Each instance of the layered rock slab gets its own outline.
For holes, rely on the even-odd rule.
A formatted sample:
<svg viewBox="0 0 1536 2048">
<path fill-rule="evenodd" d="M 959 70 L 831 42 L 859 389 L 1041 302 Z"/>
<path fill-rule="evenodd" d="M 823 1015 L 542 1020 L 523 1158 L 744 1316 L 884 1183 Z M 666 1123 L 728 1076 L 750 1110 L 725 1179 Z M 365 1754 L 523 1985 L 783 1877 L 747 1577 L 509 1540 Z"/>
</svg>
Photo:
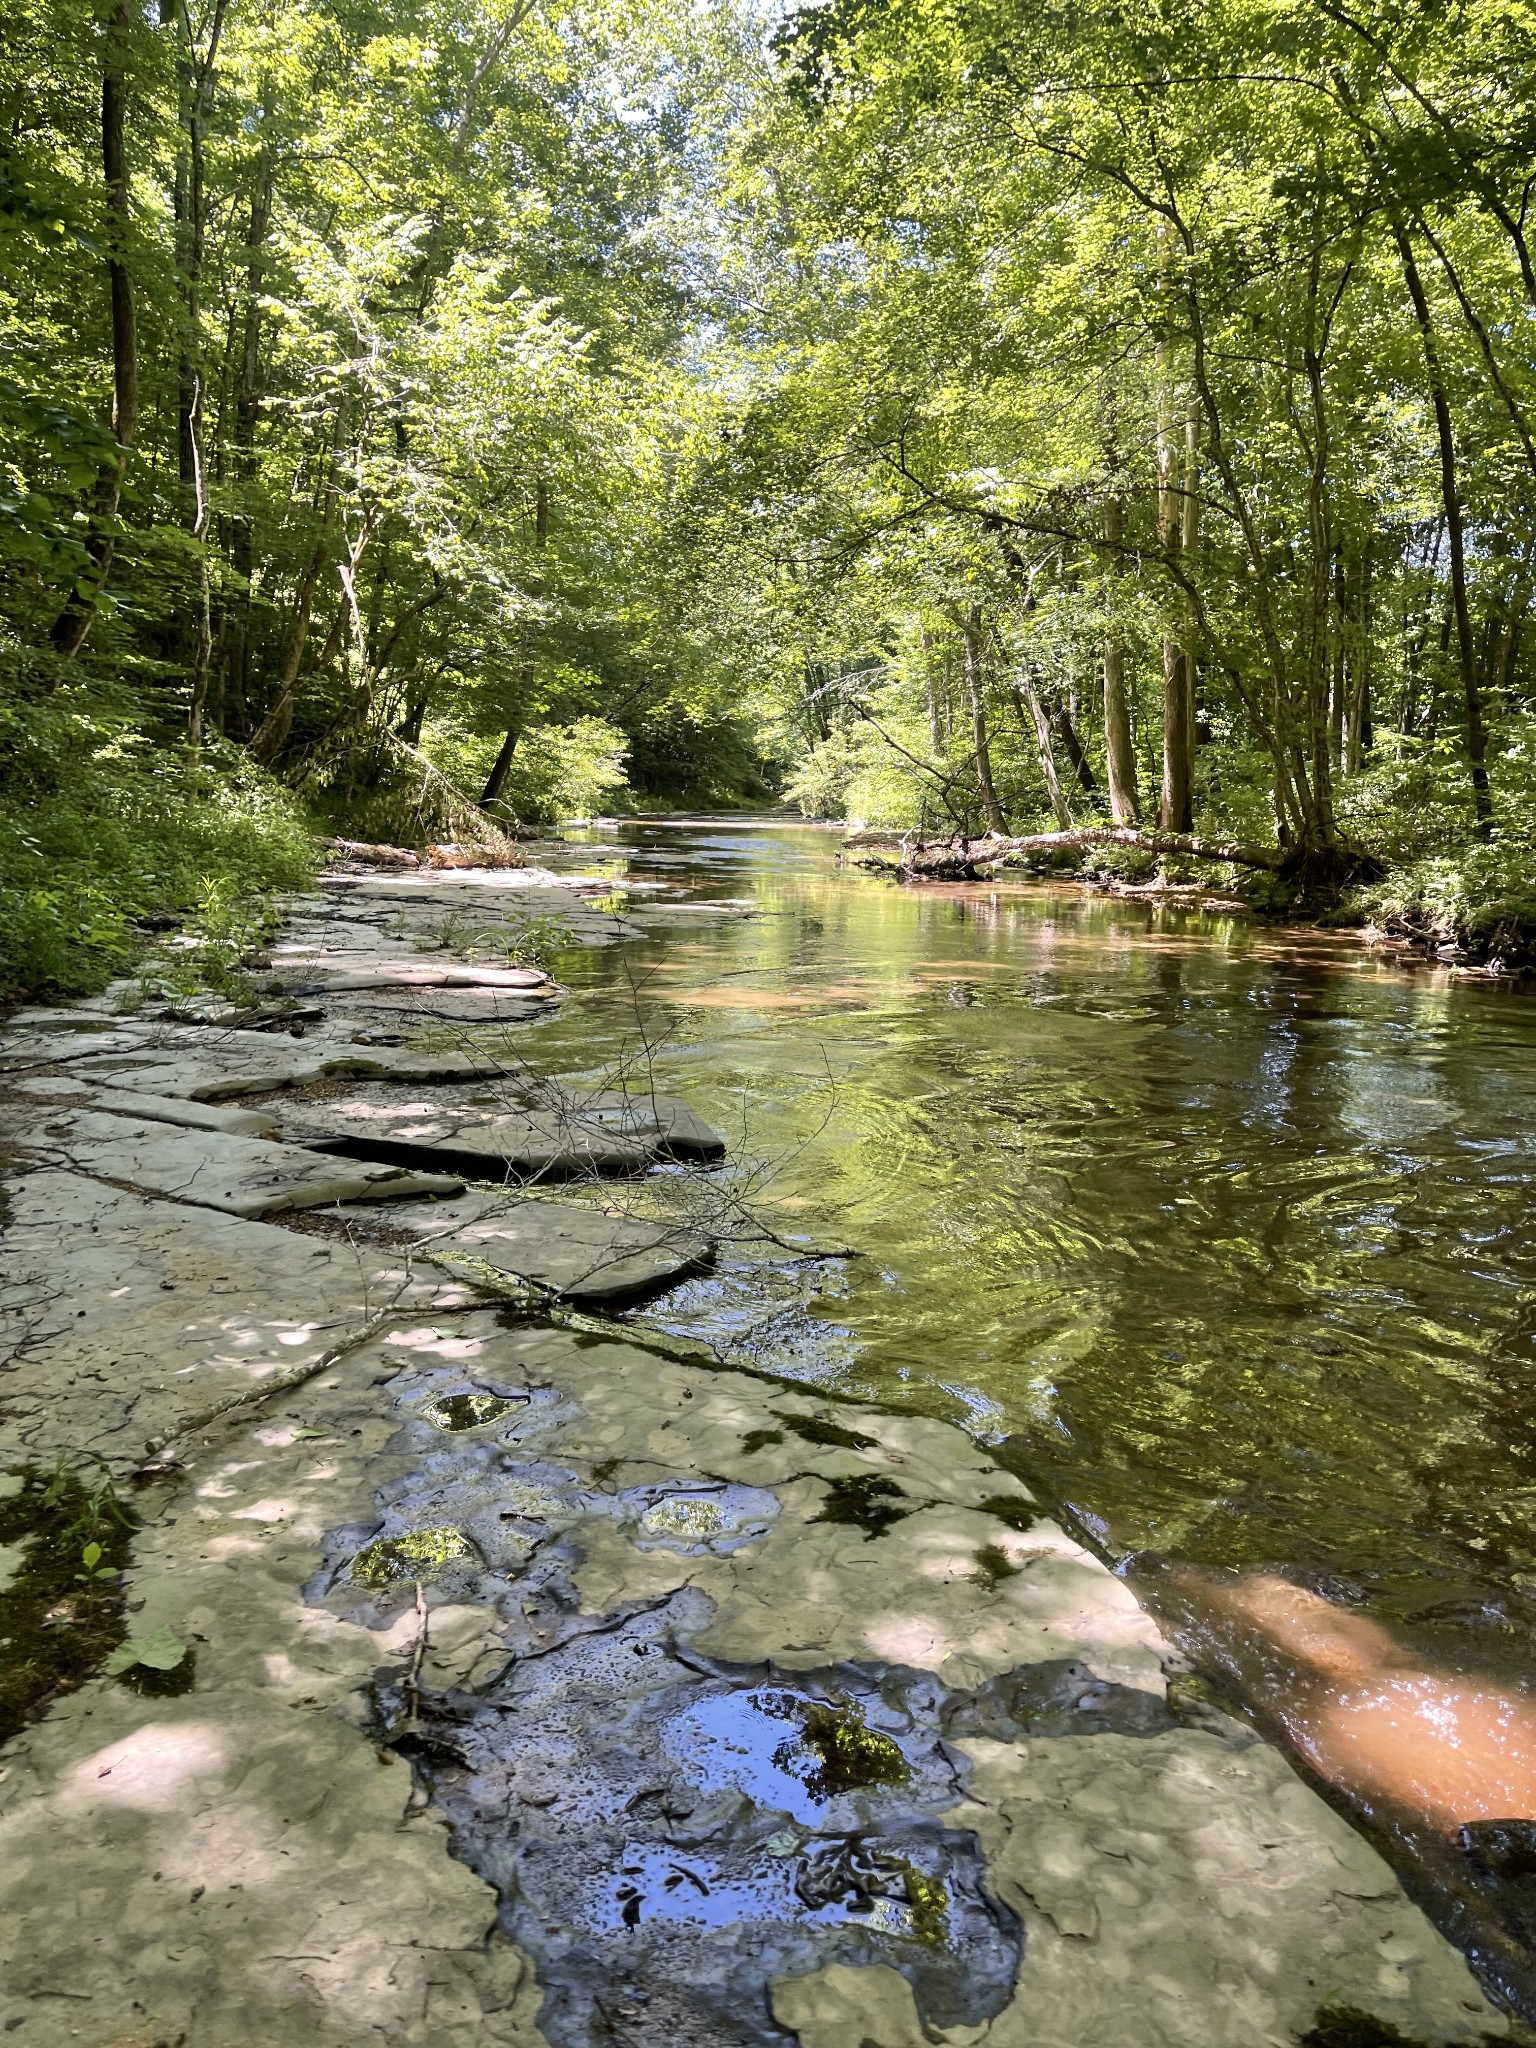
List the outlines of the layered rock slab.
<svg viewBox="0 0 1536 2048">
<path fill-rule="evenodd" d="M 185 1444 L 186 1483 L 134 1497 L 143 1517 L 129 1587 L 133 1631 L 172 1630 L 195 1649 L 195 1688 L 181 1697 L 152 1699 L 103 1680 L 64 1700 L 8 1746 L 0 1779 L 0 2024 L 39 2048 L 147 2048 L 155 2042 L 235 2048 L 545 2048 L 536 2017 L 541 1995 L 527 1960 L 495 1933 L 492 1891 L 448 1853 L 443 1826 L 412 1800 L 406 1767 L 383 1768 L 365 1729 L 367 1681 L 381 1662 L 410 1658 L 414 1615 L 392 1634 L 334 1622 L 299 1597 L 325 1527 L 368 1509 L 390 1430 L 367 1372 L 317 1381 L 243 1430 Z M 16 1217 L 4 1246 L 25 1344 L 6 1383 L 0 1462 L 100 1451 L 115 1465 L 184 1409 L 306 1361 L 387 1300 L 404 1277 L 351 1250 L 213 1212 L 176 1210 L 52 1173 L 12 1183 Z M 430 1274 L 409 1298 L 437 1315 L 463 1294 Z M 454 1616 L 441 1617 L 437 1682 L 454 1681 Z M 72 1294 L 57 1285 L 67 1244 Z"/>
<path fill-rule="evenodd" d="M 59 1075 L 18 1080 L 12 1084 L 12 1093 L 70 1104 L 87 1103 L 91 1109 L 121 1116 L 201 1130 L 210 1130 L 250 1137 L 276 1137 L 281 1126 L 270 1111 L 233 1108 L 92 1085 L 83 1079 Z"/>
<path fill-rule="evenodd" d="M 595 1304 L 624 1300 L 648 1293 L 708 1264 L 711 1254 L 710 1241 L 694 1233 L 578 1207 L 529 1200 L 424 1246 L 423 1256 L 471 1283 L 482 1279 L 486 1268 L 512 1285 L 528 1280 L 578 1303 Z"/>
<path fill-rule="evenodd" d="M 318 1238 L 222 1213 L 148 1198 L 64 1171 L 44 1169 L 8 1179 L 6 1227 L 0 1241 L 0 1317 L 6 1364 L 0 1384 L 0 1455 L 18 1451 L 48 1466 L 56 1457 L 104 1456 L 121 1474 L 180 1419 L 301 1368 L 395 1301 L 405 1313 L 462 1304 L 469 1290 L 395 1249 Z"/>
<path fill-rule="evenodd" d="M 449 1175 L 421 1173 L 403 1167 L 334 1160 L 304 1148 L 216 1131 L 175 1130 L 170 1126 L 86 1111 L 48 1125 L 42 1141 L 83 1172 L 104 1180 L 123 1183 L 138 1191 L 249 1218 L 340 1203 L 414 1198 L 461 1193 L 464 1182 Z"/>
<path fill-rule="evenodd" d="M 335 1079 L 385 1079 L 403 1084 L 498 1080 L 505 1074 L 505 1062 L 492 1055 L 417 1051 L 407 1047 L 322 1046 L 310 1051 L 281 1052 L 269 1038 L 256 1050 L 195 1046 L 190 1052 L 170 1055 L 152 1047 L 95 1063 L 90 1071 L 109 1077 L 117 1086 L 170 1098 L 215 1103 L 299 1088 Z"/>
<path fill-rule="evenodd" d="M 420 1098 L 404 1102 L 377 1089 L 342 1098 L 293 1106 L 284 1129 L 320 1150 L 356 1157 L 419 1163 L 438 1161 L 483 1178 L 531 1180 L 638 1171 L 659 1158 L 714 1158 L 725 1151 L 722 1137 L 674 1097 L 600 1090 L 584 1093 L 547 1083 L 531 1100 L 521 1101 L 509 1091 L 506 1104 Z"/>
</svg>

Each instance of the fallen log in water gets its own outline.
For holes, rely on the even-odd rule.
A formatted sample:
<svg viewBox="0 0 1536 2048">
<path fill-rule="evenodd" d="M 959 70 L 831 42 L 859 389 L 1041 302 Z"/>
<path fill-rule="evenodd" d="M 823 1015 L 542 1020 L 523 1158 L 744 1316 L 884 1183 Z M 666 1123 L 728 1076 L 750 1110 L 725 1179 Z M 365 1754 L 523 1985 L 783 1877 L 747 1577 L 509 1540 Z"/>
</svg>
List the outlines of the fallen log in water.
<svg viewBox="0 0 1536 2048">
<path fill-rule="evenodd" d="M 1281 851 L 1192 835 L 1123 827 L 1087 827 L 1078 829 L 1008 837 L 990 835 L 975 841 L 957 840 L 929 846 L 913 844 L 903 848 L 898 872 L 915 879 L 975 879 L 980 868 L 993 866 L 1009 854 L 1083 850 L 1096 846 L 1121 846 L 1153 855 L 1227 862 L 1268 871 L 1279 871 L 1284 857 Z"/>
</svg>

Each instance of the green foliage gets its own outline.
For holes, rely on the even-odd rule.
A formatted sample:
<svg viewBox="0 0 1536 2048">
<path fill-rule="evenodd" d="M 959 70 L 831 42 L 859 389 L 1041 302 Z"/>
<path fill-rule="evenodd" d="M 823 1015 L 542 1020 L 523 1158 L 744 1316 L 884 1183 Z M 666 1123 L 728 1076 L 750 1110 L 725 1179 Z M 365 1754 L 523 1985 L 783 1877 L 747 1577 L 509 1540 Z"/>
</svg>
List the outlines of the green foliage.
<svg viewBox="0 0 1536 2048">
<path fill-rule="evenodd" d="M 179 753 L 153 747 L 117 708 L 83 693 L 61 690 L 46 698 L 14 692 L 0 701 L 0 997 L 90 993 L 133 963 L 151 926 L 187 919 L 194 949 L 188 959 L 205 986 L 245 938 L 248 900 L 270 890 L 300 886 L 315 873 L 316 855 L 305 821 L 292 797 L 249 763 L 233 755 L 207 754 L 195 765 Z"/>
<path fill-rule="evenodd" d="M 155 1672 L 170 1672 L 182 1665 L 189 1652 L 190 1645 L 167 1626 L 142 1637 L 130 1637 L 111 1652 L 102 1669 L 106 1676 L 122 1676 L 138 1667 Z"/>
<path fill-rule="evenodd" d="M 624 807 L 630 792 L 625 766 L 629 740 L 621 728 L 591 715 L 564 725 L 546 724 L 533 727 L 520 736 L 499 807 L 520 824 L 546 824 L 562 818 L 583 817 L 605 808 Z M 500 747 L 500 736 L 476 736 L 454 720 L 434 720 L 423 734 L 422 751 L 462 791 L 483 787 Z"/>
<path fill-rule="evenodd" d="M 821 0 L 765 21 L 749 0 L 351 5 L 224 9 L 216 63 L 197 15 L 18 0 L 0 59 L 0 335 L 0 622 L 28 680 L 22 750 L 58 755 L 47 804 L 15 806 L 0 861 L 11 986 L 86 986 L 127 956 L 125 917 L 204 911 L 210 933 L 275 868 L 291 826 L 235 760 L 257 761 L 347 837 L 473 837 L 490 765 L 516 735 L 500 816 L 536 824 L 610 808 L 791 799 L 813 814 L 972 833 L 1141 819 L 1323 850 L 1354 842 L 1408 864 L 1511 838 L 1536 690 L 1536 385 L 1525 189 L 1536 40 L 1497 0 L 1469 0 L 1448 20 L 1221 0 L 1145 17 L 1119 7 Z M 108 189 L 100 116 L 109 84 L 128 107 L 126 188 Z M 136 353 L 113 326 L 113 283 L 134 297 Z M 199 968 L 217 982 L 239 941 L 231 925 Z"/>
</svg>

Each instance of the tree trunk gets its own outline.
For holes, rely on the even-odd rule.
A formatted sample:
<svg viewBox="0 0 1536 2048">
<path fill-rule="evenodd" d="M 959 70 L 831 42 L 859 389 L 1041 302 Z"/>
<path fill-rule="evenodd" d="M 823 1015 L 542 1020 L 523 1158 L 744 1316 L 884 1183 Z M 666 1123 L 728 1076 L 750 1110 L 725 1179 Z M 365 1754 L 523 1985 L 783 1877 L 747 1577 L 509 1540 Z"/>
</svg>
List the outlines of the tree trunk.
<svg viewBox="0 0 1536 2048">
<path fill-rule="evenodd" d="M 261 299 L 265 244 L 270 228 L 273 193 L 273 161 L 270 149 L 264 147 L 258 162 L 249 218 L 238 371 L 234 409 L 234 466 L 238 503 L 231 523 L 230 546 L 234 588 L 232 605 L 226 612 L 230 630 L 227 695 L 243 724 L 249 694 L 251 613 L 251 583 L 254 567 L 254 524 L 248 499 L 256 476 L 255 436 L 260 410 Z"/>
<path fill-rule="evenodd" d="M 211 667 L 211 591 L 207 541 L 210 511 L 203 451 L 204 378 L 202 366 L 201 287 L 206 238 L 205 134 L 212 101 L 214 72 L 227 0 L 216 0 L 204 48 L 199 51 L 189 9 L 183 0 L 180 22 L 187 47 L 183 76 L 186 148 L 184 176 L 178 166 L 179 227 L 178 246 L 183 296 L 183 327 L 178 376 L 178 445 L 180 470 L 188 511 L 188 523 L 198 562 L 187 735 L 192 749 L 200 747 L 204 732 Z"/>
<path fill-rule="evenodd" d="M 1080 789 L 1086 794 L 1094 794 L 1098 787 L 1096 776 L 1074 723 L 1073 706 L 1069 704 L 1060 708 L 1057 713 L 1056 728 L 1071 764 Z"/>
<path fill-rule="evenodd" d="M 1186 664 L 1185 633 L 1170 625 L 1163 635 L 1163 751 L 1159 827 L 1166 832 L 1185 832 L 1192 826 L 1192 770 L 1193 736 L 1191 727 L 1192 683 Z M 1177 429 L 1169 345 L 1165 336 L 1157 346 L 1157 530 L 1159 546 L 1170 567 L 1176 566 L 1181 555 L 1184 525 L 1180 465 L 1184 435 Z M 1157 232 L 1160 268 L 1167 270 L 1171 238 L 1166 220 L 1160 220 Z"/>
<path fill-rule="evenodd" d="M 287 737 L 291 724 L 293 706 L 312 614 L 314 597 L 329 553 L 328 534 L 317 543 L 298 587 L 294 614 L 278 678 L 278 690 L 272 706 L 249 741 L 247 751 L 259 762 L 268 763 L 276 757 Z"/>
<path fill-rule="evenodd" d="M 930 750 L 936 761 L 945 751 L 945 735 L 944 722 L 935 673 L 935 653 L 932 636 L 925 624 L 921 629 L 921 641 L 925 700 L 929 731 Z"/>
<path fill-rule="evenodd" d="M 1192 575 L 1199 542 L 1200 520 L 1200 410 L 1192 394 L 1186 413 L 1184 437 L 1185 447 L 1184 495 L 1181 510 L 1181 556 L 1185 574 Z M 1199 669 L 1200 635 L 1192 606 L 1187 606 L 1188 616 L 1183 641 L 1184 676 L 1186 689 L 1187 774 L 1192 814 L 1197 749 L 1200 738 L 1199 703 Z"/>
<path fill-rule="evenodd" d="M 1074 822 L 1063 791 L 1054 755 L 1050 722 L 1039 695 L 1032 671 L 1026 670 L 1020 683 L 1012 686 L 1012 693 L 1021 724 L 1027 731 L 1032 727 L 1050 806 L 1062 830 L 1071 831 Z"/>
<path fill-rule="evenodd" d="M 1489 839 L 1492 829 L 1492 804 L 1486 760 L 1486 747 L 1466 573 L 1463 512 L 1458 483 L 1454 436 L 1440 357 L 1424 289 L 1409 237 L 1400 220 L 1394 215 L 1392 225 L 1421 340 L 1435 419 L 1450 564 L 1452 606 L 1463 696 L 1465 747 L 1473 793 L 1476 838 Z"/>
<path fill-rule="evenodd" d="M 130 0 L 116 0 L 104 41 L 101 105 L 102 158 L 107 212 L 107 255 L 113 358 L 112 430 L 119 449 L 98 484 L 92 537 L 87 543 L 93 566 L 85 589 L 72 592 L 56 619 L 50 635 L 53 648 L 65 658 L 75 658 L 84 646 L 113 557 L 115 544 L 109 525 L 116 519 L 129 455 L 136 435 L 139 397 L 134 284 L 128 258 L 130 226 L 129 175 L 126 152 L 126 53 L 136 16 Z"/>
<path fill-rule="evenodd" d="M 997 797 L 993 780 L 985 716 L 983 655 L 983 631 L 980 607 L 972 605 L 966 613 L 963 622 L 964 664 L 972 716 L 973 742 L 978 790 L 984 818 L 989 830 L 1005 835 L 1008 828 Z"/>
<path fill-rule="evenodd" d="M 481 808 L 500 800 L 509 774 L 532 695 L 536 669 L 537 639 L 534 629 L 530 628 L 525 647 L 518 692 L 502 743 L 479 800 Z M 541 557 L 547 545 L 549 526 L 549 509 L 546 480 L 541 474 L 536 481 L 534 533 L 535 547 Z M 535 592 L 542 595 L 544 578 L 541 572 L 534 579 Z"/>
<path fill-rule="evenodd" d="M 1137 773 L 1126 689 L 1124 646 L 1113 623 L 1106 632 L 1103 649 L 1103 695 L 1107 774 L 1112 818 L 1117 826 L 1140 825 Z M 1123 513 L 1119 501 L 1110 495 L 1103 506 L 1103 536 L 1111 549 L 1117 549 L 1123 535 Z M 1118 553 L 1109 557 L 1110 567 L 1118 567 Z"/>
</svg>

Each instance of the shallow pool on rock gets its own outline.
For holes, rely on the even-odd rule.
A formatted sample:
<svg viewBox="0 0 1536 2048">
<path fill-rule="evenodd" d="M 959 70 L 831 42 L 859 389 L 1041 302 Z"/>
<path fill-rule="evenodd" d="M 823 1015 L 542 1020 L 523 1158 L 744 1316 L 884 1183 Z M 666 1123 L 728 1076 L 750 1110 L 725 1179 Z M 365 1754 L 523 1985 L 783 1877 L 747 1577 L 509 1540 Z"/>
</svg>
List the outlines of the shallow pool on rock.
<svg viewBox="0 0 1536 2048">
<path fill-rule="evenodd" d="M 382 1697 L 390 1737 L 416 1764 L 452 1829 L 455 1852 L 498 1888 L 505 1928 L 536 1959 L 546 1998 L 539 2023 L 554 2048 L 589 2048 L 605 2015 L 621 2007 L 632 2048 L 787 2048 L 794 2038 L 771 2018 L 766 1985 L 834 1963 L 885 1963 L 909 1978 L 923 2019 L 936 2026 L 977 2025 L 1010 1998 L 1023 1944 L 1015 1918 L 985 1890 L 985 1866 L 974 1835 L 939 1820 L 961 1797 L 960 1762 L 943 1747 L 941 1719 L 952 1698 L 929 1674 L 858 1665 L 790 1674 L 725 1666 L 686 1647 L 710 1617 L 710 1602 L 686 1586 L 662 1601 L 587 1628 L 541 1656 L 512 1663 L 486 1692 Z"/>
</svg>

